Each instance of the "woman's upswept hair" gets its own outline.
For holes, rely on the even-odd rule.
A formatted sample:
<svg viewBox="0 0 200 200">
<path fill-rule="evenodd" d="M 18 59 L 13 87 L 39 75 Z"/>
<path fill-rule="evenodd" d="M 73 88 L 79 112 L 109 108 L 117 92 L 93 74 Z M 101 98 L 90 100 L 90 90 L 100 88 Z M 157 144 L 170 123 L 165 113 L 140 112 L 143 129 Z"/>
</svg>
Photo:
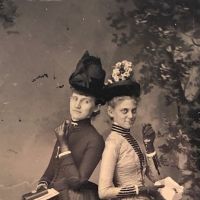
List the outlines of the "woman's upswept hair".
<svg viewBox="0 0 200 200">
<path fill-rule="evenodd" d="M 107 105 L 113 108 L 115 108 L 116 104 L 121 101 L 128 99 L 134 99 L 138 104 L 139 98 L 140 97 L 130 96 L 115 96 L 117 97 L 113 97 L 109 102 L 108 100 Z"/>
</svg>

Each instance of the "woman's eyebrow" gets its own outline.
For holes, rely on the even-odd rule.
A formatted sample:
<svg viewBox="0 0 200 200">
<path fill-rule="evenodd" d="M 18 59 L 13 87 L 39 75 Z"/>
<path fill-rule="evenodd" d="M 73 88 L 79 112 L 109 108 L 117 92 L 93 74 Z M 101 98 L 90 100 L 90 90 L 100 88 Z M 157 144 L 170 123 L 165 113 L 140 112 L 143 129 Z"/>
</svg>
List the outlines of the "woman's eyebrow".
<svg viewBox="0 0 200 200">
<path fill-rule="evenodd" d="M 128 108 L 124 108 L 126 107 L 119 109 L 122 110 L 127 109 L 128 111 Z"/>
<path fill-rule="evenodd" d="M 88 97 L 84 97 L 80 100 L 90 100 L 88 101 L 92 100 Z"/>
</svg>

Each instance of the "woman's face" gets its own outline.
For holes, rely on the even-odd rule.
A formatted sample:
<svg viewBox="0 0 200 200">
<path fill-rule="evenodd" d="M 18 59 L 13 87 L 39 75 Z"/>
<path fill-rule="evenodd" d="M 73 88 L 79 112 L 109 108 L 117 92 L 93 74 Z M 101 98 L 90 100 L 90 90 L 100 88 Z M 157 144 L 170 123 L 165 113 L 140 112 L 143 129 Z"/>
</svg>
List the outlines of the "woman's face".
<svg viewBox="0 0 200 200">
<path fill-rule="evenodd" d="M 95 104 L 95 98 L 90 96 L 86 96 L 82 94 L 77 93 L 74 91 L 71 96 L 70 101 L 70 113 L 72 120 L 77 121 L 91 117 L 91 115 L 95 110 L 96 112 L 97 106 Z"/>
<path fill-rule="evenodd" d="M 136 118 L 136 115 L 137 103 L 135 99 L 130 97 L 129 98 L 127 97 L 126 99 L 120 100 L 116 102 L 114 107 L 108 106 L 108 112 L 109 116 L 114 120 L 112 121 L 116 123 L 120 126 L 129 129 L 133 124 Z"/>
</svg>

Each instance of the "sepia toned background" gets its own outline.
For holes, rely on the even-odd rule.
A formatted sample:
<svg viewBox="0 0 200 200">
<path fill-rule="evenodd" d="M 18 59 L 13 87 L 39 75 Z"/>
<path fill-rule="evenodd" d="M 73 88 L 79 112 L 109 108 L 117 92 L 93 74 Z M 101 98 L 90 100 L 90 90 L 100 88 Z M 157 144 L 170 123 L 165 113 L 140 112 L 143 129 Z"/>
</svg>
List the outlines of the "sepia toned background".
<svg viewBox="0 0 200 200">
<path fill-rule="evenodd" d="M 118 9 L 119 4 L 114 1 L 108 0 L 87 0 L 83 1 L 77 0 L 17 0 L 15 3 L 17 7 L 17 13 L 15 23 L 11 26 L 5 27 L 0 25 L 0 143 L 0 200 L 17 200 L 21 199 L 21 195 L 34 189 L 38 180 L 44 171 L 50 157 L 53 145 L 55 141 L 54 130 L 64 119 L 69 118 L 69 99 L 70 91 L 68 83 L 68 77 L 75 67 L 77 62 L 86 49 L 92 54 L 100 57 L 105 70 L 109 73 L 113 64 L 123 59 L 134 61 L 134 56 L 140 46 L 128 44 L 121 46 L 112 41 L 114 30 L 107 19 L 109 12 L 113 12 Z M 141 123 L 151 123 L 157 134 L 164 130 L 163 116 L 170 121 L 176 120 L 177 114 L 177 107 L 173 103 L 168 106 L 166 106 L 163 90 L 155 85 L 152 90 L 147 94 L 142 93 L 141 99 L 138 110 L 138 117 L 133 131 L 136 136 L 141 142 Z M 106 115 L 106 108 L 103 106 L 101 115 L 97 117 L 93 123 L 99 132 L 105 137 L 109 132 L 110 127 Z M 170 176 L 178 181 L 180 173 L 178 167 L 163 166 L 161 170 L 163 177 Z M 135 77 L 138 81 L 141 76 L 140 70 L 142 65 L 135 66 Z M 98 166 L 90 180 L 97 182 L 98 178 Z M 158 137 L 156 141 L 156 146 L 163 144 L 163 139 Z M 126 1 L 126 7 L 133 6 L 131 1 Z"/>
</svg>

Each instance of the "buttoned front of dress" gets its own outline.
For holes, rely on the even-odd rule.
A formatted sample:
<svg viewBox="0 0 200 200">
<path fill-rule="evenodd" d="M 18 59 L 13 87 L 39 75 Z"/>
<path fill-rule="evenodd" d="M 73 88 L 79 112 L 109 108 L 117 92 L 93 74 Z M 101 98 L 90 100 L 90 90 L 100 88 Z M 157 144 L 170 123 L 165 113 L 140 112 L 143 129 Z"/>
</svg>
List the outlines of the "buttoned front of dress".
<svg viewBox="0 0 200 200">
<path fill-rule="evenodd" d="M 144 196 L 137 193 L 137 188 L 144 185 L 144 178 L 147 164 L 138 145 L 134 139 L 134 145 L 138 147 L 134 147 L 130 140 L 123 136 L 123 134 L 112 130 L 106 140 L 105 148 L 103 153 L 100 171 L 99 182 L 99 192 L 100 198 L 105 199 L 112 199 L 135 200 L 150 200 L 150 197 Z M 151 168 L 154 168 L 152 160 L 149 167 L 151 172 Z"/>
<path fill-rule="evenodd" d="M 101 158 L 104 147 L 104 142 L 103 138 L 90 123 L 90 119 L 87 119 L 80 121 L 76 124 L 72 123 L 65 137 L 66 142 L 68 145 L 71 153 L 61 157 L 58 156 L 59 152 L 59 145 L 57 141 L 49 164 L 45 172 L 40 181 L 46 181 L 50 187 L 52 187 L 61 192 L 64 190 L 69 190 L 68 194 L 72 195 L 76 195 L 78 199 L 85 199 L 89 198 L 87 194 L 93 199 L 98 199 L 98 197 L 92 198 L 91 192 L 95 190 L 97 196 L 97 186 L 94 184 L 88 181 L 92 173 L 96 167 Z M 67 199 L 74 199 L 74 197 L 64 198 Z M 65 192 L 65 197 L 68 192 Z"/>
<path fill-rule="evenodd" d="M 127 142 L 127 140 L 120 135 L 116 133 L 111 133 L 110 137 L 116 137 L 120 142 L 121 143 L 120 148 L 119 155 L 115 171 L 115 183 L 118 185 L 123 185 L 127 186 L 132 185 L 142 185 L 143 183 L 143 179 L 141 173 L 140 166 L 140 162 L 138 157 L 135 151 L 133 151 L 133 149 L 131 145 Z M 133 164 L 134 162 L 134 166 Z"/>
</svg>

